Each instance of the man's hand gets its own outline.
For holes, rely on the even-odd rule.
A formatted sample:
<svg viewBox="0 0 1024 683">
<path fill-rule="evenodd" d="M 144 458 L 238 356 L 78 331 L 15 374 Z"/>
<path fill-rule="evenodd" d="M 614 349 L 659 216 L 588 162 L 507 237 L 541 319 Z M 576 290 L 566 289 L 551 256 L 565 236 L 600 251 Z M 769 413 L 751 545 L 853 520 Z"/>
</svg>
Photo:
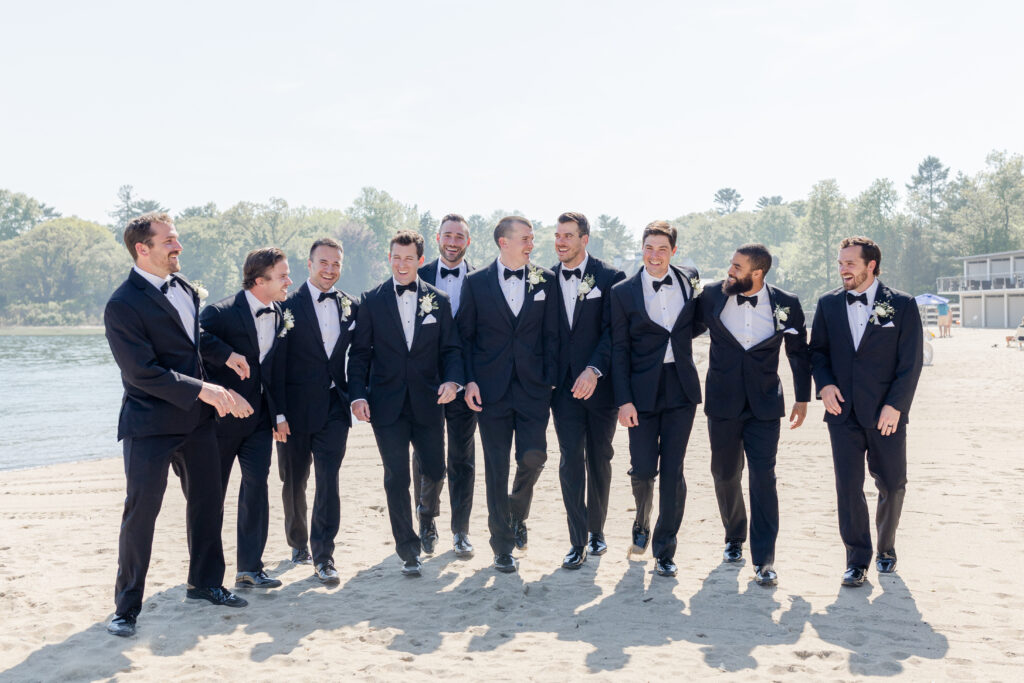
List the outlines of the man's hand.
<svg viewBox="0 0 1024 683">
<path fill-rule="evenodd" d="M 795 429 L 801 426 L 805 419 L 807 414 L 808 402 L 795 402 L 789 419 L 790 421 L 790 429 Z"/>
<path fill-rule="evenodd" d="M 599 378 L 589 366 L 582 371 L 572 387 L 572 394 L 574 398 L 582 400 L 590 399 L 596 389 Z"/>
<path fill-rule="evenodd" d="M 234 407 L 230 412 L 231 415 L 237 418 L 243 419 L 253 415 L 254 411 L 248 401 L 234 390 L 232 389 L 227 390 L 234 401 Z"/>
<path fill-rule="evenodd" d="M 442 405 L 450 402 L 455 399 L 458 389 L 457 385 L 453 382 L 445 382 L 439 386 L 438 393 L 439 397 L 437 403 Z"/>
<path fill-rule="evenodd" d="M 482 412 L 482 407 L 480 391 L 476 382 L 469 382 L 465 387 L 465 400 L 470 409 L 476 412 Z"/>
<path fill-rule="evenodd" d="M 233 351 L 225 363 L 226 366 L 234 370 L 240 379 L 244 380 L 250 378 L 250 369 L 245 357 Z"/>
<path fill-rule="evenodd" d="M 218 385 L 206 382 L 204 382 L 198 398 L 204 402 L 214 407 L 221 418 L 231 413 L 235 405 L 234 399 L 226 389 Z"/>
<path fill-rule="evenodd" d="M 358 420 L 365 422 L 370 422 L 370 411 L 368 403 L 365 399 L 357 399 L 351 403 L 351 410 Z"/>
<path fill-rule="evenodd" d="M 846 402 L 838 387 L 833 383 L 822 388 L 820 393 L 826 411 L 834 415 L 840 415 L 842 411 L 841 403 Z"/>
<path fill-rule="evenodd" d="M 273 433 L 274 440 L 283 443 L 285 443 L 290 435 L 290 429 L 287 420 L 277 423 Z"/>
<path fill-rule="evenodd" d="M 631 427 L 638 426 L 638 414 L 634 404 L 630 402 L 619 407 L 618 412 L 618 420 L 621 425 L 628 428 Z"/>
<path fill-rule="evenodd" d="M 898 428 L 901 415 L 900 411 L 889 405 L 884 405 L 880 415 L 877 427 L 882 436 L 888 436 L 894 434 Z"/>
</svg>

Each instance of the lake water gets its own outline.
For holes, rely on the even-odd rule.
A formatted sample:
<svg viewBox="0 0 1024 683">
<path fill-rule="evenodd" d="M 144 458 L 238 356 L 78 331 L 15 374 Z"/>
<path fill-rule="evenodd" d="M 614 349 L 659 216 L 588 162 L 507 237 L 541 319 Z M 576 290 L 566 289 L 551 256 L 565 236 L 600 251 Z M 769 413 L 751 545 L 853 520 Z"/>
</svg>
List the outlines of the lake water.
<svg viewBox="0 0 1024 683">
<path fill-rule="evenodd" d="M 0 470 L 16 469 L 65 462 L 121 456 L 121 446 L 116 440 L 117 419 L 123 390 L 119 373 L 104 336 L 100 334 L 0 336 Z"/>
</svg>

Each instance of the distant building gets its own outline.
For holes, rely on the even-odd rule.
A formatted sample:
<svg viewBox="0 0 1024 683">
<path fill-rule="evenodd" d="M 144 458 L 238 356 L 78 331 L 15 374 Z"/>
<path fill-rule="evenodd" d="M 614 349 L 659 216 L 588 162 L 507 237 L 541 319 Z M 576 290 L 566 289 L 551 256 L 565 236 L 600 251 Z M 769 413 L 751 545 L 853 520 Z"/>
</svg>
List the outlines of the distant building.
<svg viewBox="0 0 1024 683">
<path fill-rule="evenodd" d="M 1019 324 L 1024 314 L 1024 250 L 965 256 L 963 275 L 937 279 L 937 293 L 944 296 L 959 295 L 961 304 L 960 309 L 961 324 L 966 327 L 1011 328 Z"/>
</svg>

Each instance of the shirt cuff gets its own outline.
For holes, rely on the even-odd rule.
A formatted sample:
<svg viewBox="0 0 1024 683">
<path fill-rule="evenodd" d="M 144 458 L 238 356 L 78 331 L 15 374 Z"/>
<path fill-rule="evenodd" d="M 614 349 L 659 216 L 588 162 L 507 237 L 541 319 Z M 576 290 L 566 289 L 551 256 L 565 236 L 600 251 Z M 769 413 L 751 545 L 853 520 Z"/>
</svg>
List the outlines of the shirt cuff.
<svg viewBox="0 0 1024 683">
<path fill-rule="evenodd" d="M 278 414 L 276 417 L 276 423 L 279 424 L 286 421 L 286 417 L 282 414 Z"/>
<path fill-rule="evenodd" d="M 350 404 L 350 408 L 355 406 L 356 404 L 361 402 L 365 403 L 369 402 L 365 399 L 361 398 L 353 400 Z"/>
<path fill-rule="evenodd" d="M 587 366 L 588 369 L 592 370 L 593 373 L 599 378 L 603 377 L 603 373 L 594 366 Z"/>
</svg>

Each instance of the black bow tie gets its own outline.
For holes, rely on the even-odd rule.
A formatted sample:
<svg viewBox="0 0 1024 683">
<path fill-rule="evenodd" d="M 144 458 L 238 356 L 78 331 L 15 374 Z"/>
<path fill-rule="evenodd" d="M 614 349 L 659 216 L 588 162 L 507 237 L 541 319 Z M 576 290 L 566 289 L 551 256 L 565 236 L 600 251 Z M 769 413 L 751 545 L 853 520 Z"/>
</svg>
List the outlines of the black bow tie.
<svg viewBox="0 0 1024 683">
<path fill-rule="evenodd" d="M 269 307 L 264 307 L 255 312 L 255 316 L 257 319 L 261 316 L 265 314 L 269 314 L 274 312 L 273 308 Z"/>
<path fill-rule="evenodd" d="M 673 284 L 671 276 L 667 276 L 661 280 L 657 280 L 652 283 L 653 288 L 656 293 L 662 286 L 671 287 Z"/>
<path fill-rule="evenodd" d="M 441 266 L 440 271 L 441 278 L 444 278 L 450 276 L 455 277 L 459 277 L 460 273 L 460 269 L 457 267 L 454 269 L 448 269 Z"/>
<path fill-rule="evenodd" d="M 756 308 L 758 301 L 758 296 L 756 295 L 747 297 L 743 295 L 737 294 L 737 305 L 741 306 L 747 303 L 752 307 Z"/>
<path fill-rule="evenodd" d="M 160 290 L 163 294 L 167 294 L 170 286 L 171 287 L 177 286 L 177 278 L 172 277 L 167 281 L 166 281 L 160 286 Z"/>
<path fill-rule="evenodd" d="M 867 301 L 866 292 L 862 293 L 858 295 L 848 292 L 846 294 L 846 300 L 848 305 L 851 305 L 859 301 L 863 305 L 867 306 Z"/>
<path fill-rule="evenodd" d="M 329 292 L 321 292 L 318 297 L 317 302 L 320 303 L 324 301 L 325 299 L 329 298 L 333 299 L 337 301 L 338 291 L 331 291 Z"/>
<path fill-rule="evenodd" d="M 570 279 L 575 276 L 576 278 L 581 279 L 581 272 L 579 268 L 571 270 L 563 270 L 562 273 L 563 277 L 568 281 Z"/>
<path fill-rule="evenodd" d="M 513 277 L 515 277 L 522 280 L 524 275 L 524 269 L 512 270 L 505 268 L 504 271 L 504 279 L 507 280 Z"/>
<path fill-rule="evenodd" d="M 417 283 L 413 282 L 406 285 L 396 284 L 395 287 L 396 295 L 401 296 L 405 291 L 411 292 L 415 292 Z"/>
</svg>

